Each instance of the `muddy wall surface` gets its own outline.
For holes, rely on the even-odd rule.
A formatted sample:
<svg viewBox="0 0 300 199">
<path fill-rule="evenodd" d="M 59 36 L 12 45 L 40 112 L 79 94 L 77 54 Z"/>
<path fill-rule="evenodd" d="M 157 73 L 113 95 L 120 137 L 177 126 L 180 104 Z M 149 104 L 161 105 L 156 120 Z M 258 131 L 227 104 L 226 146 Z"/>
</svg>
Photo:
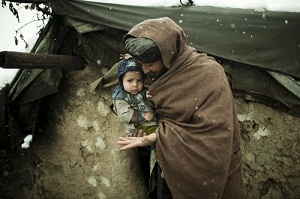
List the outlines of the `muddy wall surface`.
<svg viewBox="0 0 300 199">
<path fill-rule="evenodd" d="M 40 142 L 36 144 L 35 152 L 41 160 L 42 164 L 38 172 L 40 176 L 39 180 L 43 182 L 43 196 L 50 198 L 115 198 L 146 198 L 146 186 L 138 160 L 135 151 L 120 152 L 119 147 L 116 143 L 119 136 L 124 136 L 123 126 L 116 116 L 109 107 L 111 102 L 108 95 L 90 92 L 89 87 L 90 82 L 100 75 L 100 71 L 90 71 L 88 67 L 85 71 L 71 73 L 65 77 L 60 89 L 63 91 L 47 100 L 49 117 L 45 128 L 41 130 Z"/>
<path fill-rule="evenodd" d="M 300 198 L 300 171 L 299 162 L 300 148 L 299 144 L 300 136 L 300 118 L 291 115 L 261 104 L 253 103 L 248 103 L 241 99 L 237 99 L 236 102 L 238 109 L 238 116 L 241 126 L 243 140 L 242 145 L 244 156 L 243 158 L 244 176 L 247 192 L 248 199 L 256 198 L 265 199 L 296 199 Z"/>
<path fill-rule="evenodd" d="M 43 102 L 46 108 L 44 121 L 40 125 L 31 145 L 28 149 L 20 149 L 13 151 L 5 150 L 1 151 L 1 179 L 0 198 L 27 198 L 72 199 L 76 198 L 97 199 L 116 199 L 120 198 L 141 199 L 147 199 L 146 183 L 143 177 L 143 169 L 140 165 L 135 151 L 120 152 L 116 142 L 119 136 L 124 136 L 123 126 L 116 116 L 109 107 L 111 103 L 109 92 L 97 93 L 90 92 L 89 85 L 102 74 L 98 67 L 88 67 L 83 70 L 69 73 L 64 77 L 60 87 L 60 92 L 50 96 Z M 249 102 L 236 97 L 236 104 L 243 137 L 242 147 L 244 155 L 243 159 L 244 177 L 248 199 L 300 199 L 300 172 L 299 161 L 300 148 L 299 144 L 300 118 L 291 115 L 261 104 Z"/>
</svg>

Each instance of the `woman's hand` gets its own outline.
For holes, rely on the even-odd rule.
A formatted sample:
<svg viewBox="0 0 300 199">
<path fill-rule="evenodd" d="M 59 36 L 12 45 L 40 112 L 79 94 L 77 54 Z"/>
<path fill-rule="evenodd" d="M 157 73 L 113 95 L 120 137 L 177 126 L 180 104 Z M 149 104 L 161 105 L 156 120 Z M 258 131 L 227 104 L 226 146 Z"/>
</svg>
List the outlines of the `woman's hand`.
<svg viewBox="0 0 300 199">
<path fill-rule="evenodd" d="M 137 133 L 138 137 L 119 137 L 119 141 L 116 142 L 120 145 L 124 145 L 119 149 L 121 150 L 125 150 L 134 148 L 138 147 L 142 147 L 154 145 L 156 141 L 156 133 L 151 133 L 153 134 L 148 135 L 141 130 L 140 129 Z M 141 138 L 140 135 L 143 135 Z"/>
</svg>

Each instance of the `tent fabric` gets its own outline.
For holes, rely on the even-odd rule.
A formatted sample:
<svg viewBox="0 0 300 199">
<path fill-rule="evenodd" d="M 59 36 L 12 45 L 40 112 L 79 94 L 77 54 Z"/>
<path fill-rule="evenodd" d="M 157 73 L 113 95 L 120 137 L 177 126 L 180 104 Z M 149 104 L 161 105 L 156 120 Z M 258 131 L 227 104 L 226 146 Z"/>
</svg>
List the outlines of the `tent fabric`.
<svg viewBox="0 0 300 199">
<path fill-rule="evenodd" d="M 56 14 L 66 16 L 93 24 L 93 28 L 112 28 L 127 31 L 134 25 L 146 19 L 167 16 L 171 18 L 181 26 L 187 34 L 189 45 L 193 46 L 198 50 L 222 58 L 255 66 L 289 75 L 300 80 L 300 39 L 299 35 L 300 29 L 300 13 L 267 11 L 265 12 L 258 12 L 248 9 L 224 8 L 201 6 L 192 6 L 186 7 L 182 6 L 172 7 L 151 7 L 133 6 L 74 0 L 56 0 L 52 2 L 53 12 Z"/>
<path fill-rule="evenodd" d="M 62 73 L 60 70 L 46 69 L 47 70 L 41 69 L 26 69 L 28 70 L 24 70 L 18 81 L 18 87 L 17 87 L 15 92 L 10 100 L 19 105 L 25 104 L 42 98 L 44 97 L 55 93 L 58 92 L 58 88 L 62 77 Z"/>
<path fill-rule="evenodd" d="M 292 93 L 297 97 L 300 99 L 300 82 L 295 81 L 295 79 L 287 75 L 284 75 L 280 73 L 272 71 L 267 71 L 269 74 L 281 84 L 284 86 Z"/>
<path fill-rule="evenodd" d="M 291 92 L 282 84 L 274 78 L 265 70 L 259 68 L 251 67 L 248 65 L 240 65 L 234 67 L 233 72 L 232 84 L 232 88 L 236 90 L 242 90 L 260 97 L 268 99 L 274 99 L 277 101 L 279 101 L 291 109 L 298 109 L 299 112 L 300 110 L 296 107 L 300 107 L 300 98 L 299 98 Z"/>
<path fill-rule="evenodd" d="M 204 6 L 153 7 L 133 6 L 76 0 L 63 1 L 52 1 L 53 13 L 60 17 L 64 24 L 75 29 L 80 36 L 85 54 L 78 55 L 93 62 L 98 62 L 101 58 L 101 65 L 109 68 L 118 61 L 119 54 L 124 52 L 122 41 L 124 35 L 136 24 L 146 19 L 168 16 L 180 25 L 186 31 L 188 44 L 194 47 L 200 52 L 204 52 L 214 56 L 221 60 L 228 60 L 233 63 L 232 67 L 224 67 L 227 73 L 231 75 L 230 79 L 232 87 L 236 91 L 241 90 L 259 97 L 268 104 L 272 101 L 278 101 L 300 115 L 300 55 L 300 38 L 298 34 L 300 27 L 300 13 L 267 11 L 263 12 L 258 12 L 248 9 L 221 8 Z M 91 90 L 99 89 L 114 86 L 113 67 L 110 72 L 92 83 Z"/>
</svg>

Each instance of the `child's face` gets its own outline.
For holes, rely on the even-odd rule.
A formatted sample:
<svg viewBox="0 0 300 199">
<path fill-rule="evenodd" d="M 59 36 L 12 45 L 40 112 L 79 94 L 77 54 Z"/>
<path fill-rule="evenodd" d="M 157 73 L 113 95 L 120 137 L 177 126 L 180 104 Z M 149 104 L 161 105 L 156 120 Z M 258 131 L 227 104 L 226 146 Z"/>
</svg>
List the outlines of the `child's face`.
<svg viewBox="0 0 300 199">
<path fill-rule="evenodd" d="M 135 71 L 130 71 L 125 73 L 122 80 L 123 86 L 125 91 L 131 94 L 138 94 L 143 88 L 143 74 L 142 76 L 141 72 Z"/>
</svg>

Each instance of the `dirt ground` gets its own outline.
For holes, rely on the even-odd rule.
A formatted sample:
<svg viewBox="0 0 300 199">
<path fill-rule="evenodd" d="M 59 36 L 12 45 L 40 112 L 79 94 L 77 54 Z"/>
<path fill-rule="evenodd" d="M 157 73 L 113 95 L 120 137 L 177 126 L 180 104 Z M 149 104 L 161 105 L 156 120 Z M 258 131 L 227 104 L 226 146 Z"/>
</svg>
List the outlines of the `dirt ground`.
<svg viewBox="0 0 300 199">
<path fill-rule="evenodd" d="M 146 183 L 143 177 L 143 169 L 140 165 L 135 151 L 120 152 L 119 147 L 116 143 L 118 137 L 124 135 L 123 126 L 109 107 L 111 103 L 109 95 L 104 92 L 100 94 L 89 91 L 89 83 L 97 78 L 89 68 L 77 73 L 69 73 L 61 84 L 60 92 L 49 97 L 43 101 L 48 110 L 44 114 L 45 118 L 38 128 L 38 132 L 35 136 L 31 145 L 28 149 L 6 150 L 0 150 L 0 198 L 31 199 L 72 199 L 76 198 L 95 199 L 147 199 L 147 192 Z M 256 103 L 237 97 L 235 99 L 242 132 L 242 139 L 244 179 L 248 199 L 300 199 L 300 172 L 299 161 L 300 147 L 299 143 L 300 137 L 300 118 L 265 105 Z"/>
</svg>

